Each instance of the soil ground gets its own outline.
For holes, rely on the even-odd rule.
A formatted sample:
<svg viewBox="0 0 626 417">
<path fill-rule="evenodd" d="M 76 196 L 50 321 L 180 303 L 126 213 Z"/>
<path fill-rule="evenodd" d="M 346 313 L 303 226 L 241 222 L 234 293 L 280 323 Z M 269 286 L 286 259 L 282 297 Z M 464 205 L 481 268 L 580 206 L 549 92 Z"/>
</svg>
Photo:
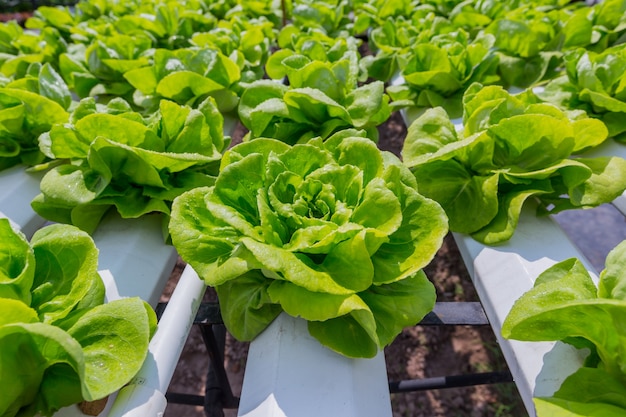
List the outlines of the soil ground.
<svg viewBox="0 0 626 417">
<path fill-rule="evenodd" d="M 506 370 L 506 365 L 490 326 L 416 326 L 405 329 L 385 351 L 389 381 Z M 500 384 L 396 394 L 391 396 L 394 417 L 523 417 L 528 416 L 513 383 Z M 447 236 L 442 247 L 425 271 L 436 287 L 439 301 L 478 301 L 476 293 L 452 237 Z M 170 391 L 203 395 L 209 360 L 198 328 L 193 327 L 170 386 Z M 239 342 L 227 335 L 225 354 L 225 364 L 234 393 L 239 396 L 244 372 L 248 344 Z M 399 154 L 406 133 L 406 129 L 399 115 L 395 113 L 380 129 L 379 148 Z M 203 407 L 174 404 L 169 404 L 164 417 L 204 417 Z M 176 281 L 175 274 L 162 299 L 166 300 Z M 224 410 L 227 417 L 236 416 L 236 410 Z M 236 142 L 243 132 L 239 130 L 234 136 Z"/>
</svg>

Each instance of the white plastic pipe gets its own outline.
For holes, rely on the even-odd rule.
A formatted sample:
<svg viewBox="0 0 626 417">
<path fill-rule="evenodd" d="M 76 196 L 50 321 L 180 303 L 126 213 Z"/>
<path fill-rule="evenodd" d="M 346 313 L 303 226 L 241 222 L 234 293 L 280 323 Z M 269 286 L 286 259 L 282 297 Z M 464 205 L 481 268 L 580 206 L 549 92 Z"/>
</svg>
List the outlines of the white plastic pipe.
<svg viewBox="0 0 626 417">
<path fill-rule="evenodd" d="M 150 343 L 148 356 L 137 376 L 125 387 L 121 389 L 108 417 L 161 417 L 167 404 L 164 395 L 167 390 L 191 328 L 206 288 L 204 283 L 189 265 L 184 270 L 179 282 L 174 291 L 160 320 L 158 329 Z"/>
<path fill-rule="evenodd" d="M 385 361 L 383 351 L 371 359 L 351 359 L 338 354 L 323 346 L 308 333 L 306 322 L 283 313 L 251 343 L 245 371 L 238 416 L 243 417 L 311 417 L 330 416 L 353 417 L 390 417 L 392 413 Z"/>
<path fill-rule="evenodd" d="M 564 379 L 581 366 L 583 362 L 583 353 L 568 345 L 551 342 L 525 342 L 504 339 L 501 335 L 502 324 L 517 299 L 533 287 L 535 280 L 540 273 L 557 262 L 573 257 L 580 259 L 590 271 L 594 270 L 570 241 L 567 236 L 550 217 L 539 218 L 534 213 L 534 208 L 528 206 L 523 209 L 516 232 L 508 242 L 494 247 L 485 246 L 475 241 L 470 236 L 454 233 L 454 237 L 471 277 L 485 311 L 513 376 L 521 397 L 530 416 L 535 417 L 535 409 L 532 400 L 533 396 L 551 396 L 560 386 Z"/>
<path fill-rule="evenodd" d="M 138 296 L 155 308 L 177 260 L 177 254 L 174 247 L 165 243 L 161 225 L 162 215 L 146 215 L 137 219 L 123 219 L 115 212 L 110 212 L 103 220 L 93 235 L 96 246 L 99 250 L 99 269 L 111 275 L 115 279 L 107 282 L 107 293 L 109 301 L 118 297 L 129 297 Z"/>
<path fill-rule="evenodd" d="M 10 219 L 11 223 L 23 232 L 29 238 L 33 233 L 45 223 L 45 220 L 35 213 L 30 204 L 32 200 L 40 191 L 40 181 L 43 175 L 42 173 L 27 173 L 22 165 L 0 171 L 0 218 L 6 218 Z"/>
</svg>

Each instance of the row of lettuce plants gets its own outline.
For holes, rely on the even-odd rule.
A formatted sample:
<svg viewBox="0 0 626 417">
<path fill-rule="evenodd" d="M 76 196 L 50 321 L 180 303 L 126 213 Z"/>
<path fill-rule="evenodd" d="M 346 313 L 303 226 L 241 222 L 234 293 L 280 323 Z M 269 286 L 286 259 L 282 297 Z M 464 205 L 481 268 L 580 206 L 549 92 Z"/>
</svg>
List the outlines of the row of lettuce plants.
<svg viewBox="0 0 626 417">
<path fill-rule="evenodd" d="M 506 241 L 513 235 L 523 204 L 530 199 L 538 200 L 541 213 L 594 206 L 611 201 L 626 189 L 626 162 L 619 158 L 585 158 L 583 153 L 610 138 L 623 139 L 625 104 L 623 26 L 626 2 L 611 0 L 593 6 L 554 1 L 322 1 L 128 1 L 84 0 L 73 9 L 41 7 L 23 28 L 13 22 L 0 26 L 0 169 L 20 164 L 45 173 L 32 207 L 45 218 L 93 232 L 106 212 L 114 209 L 127 219 L 160 212 L 171 240 L 181 255 L 219 295 L 224 319 L 230 331 L 243 341 L 256 337 L 281 311 L 307 320 L 310 333 L 331 349 L 351 357 L 372 357 L 404 328 L 419 321 L 435 304 L 434 288 L 421 270 L 433 257 L 448 230 L 466 233 L 489 245 Z M 416 110 L 400 158 L 376 148 L 379 126 L 397 109 Z M 236 117 L 249 130 L 242 143 L 232 147 L 223 132 L 224 118 Z M 23 391 L 30 400 L 2 415 L 54 411 L 32 400 L 37 394 L 31 385 Z M 506 90 L 539 85 L 544 89 L 513 95 Z M 15 267 L 4 267 L 7 283 L 15 279 Z M 83 390 L 86 399 L 96 398 Z"/>
<path fill-rule="evenodd" d="M 48 219 L 93 231 L 104 213 L 113 206 L 126 218 L 155 212 L 168 212 L 172 200 L 183 191 L 213 183 L 222 153 L 230 140 L 223 135 L 223 120 L 214 99 L 206 96 L 189 106 L 178 105 L 209 91 L 223 90 L 241 76 L 236 62 L 217 53 L 218 47 L 201 51 L 158 50 L 156 63 L 143 54 L 154 45 L 173 45 L 177 40 L 173 33 L 189 27 L 175 17 L 174 8 L 163 5 L 158 23 L 148 26 L 149 19 L 118 22 L 127 31 L 100 35 L 90 26 L 73 21 L 67 9 L 41 8 L 41 16 L 29 22 L 38 31 L 26 31 L 12 21 L 0 28 L 2 70 L 0 100 L 1 169 L 21 164 L 47 172 L 41 184 L 42 194 L 33 201 L 33 208 Z M 0 274 L 0 330 L 2 395 L 0 399 L 0 416 L 51 415 L 61 408 L 76 403 L 101 399 L 121 388 L 137 373 L 144 360 L 157 323 L 153 310 L 137 297 L 104 303 L 104 285 L 97 271 L 98 252 L 90 236 L 73 226 L 57 224 L 38 231 L 29 242 L 3 220 Z M 163 67 L 179 59 L 178 70 L 188 70 L 181 78 L 190 79 L 196 74 L 210 75 L 213 80 L 199 76 L 186 83 L 198 87 L 190 94 L 179 88 L 179 79 L 164 79 Z M 136 73 L 137 88 L 123 76 L 126 72 L 144 67 L 153 72 Z M 81 5 L 93 12 L 108 2 Z M 136 36 L 132 24 L 149 29 Z M 198 86 L 198 78 L 205 79 L 210 84 Z"/>
<path fill-rule="evenodd" d="M 522 204 L 531 195 L 540 202 L 540 211 L 594 206 L 598 201 L 609 201 L 623 191 L 624 161 L 620 158 L 584 158 L 584 151 L 598 145 L 608 137 L 624 141 L 624 47 L 621 37 L 624 5 L 606 1 L 593 12 L 579 8 L 564 25 L 561 58 L 552 75 L 532 78 L 528 86 L 541 82 L 545 87 L 513 96 L 498 87 L 480 88 L 473 83 L 462 95 L 462 131 L 449 119 L 460 116 L 452 104 L 441 102 L 448 112 L 440 108 L 429 110 L 410 127 L 403 150 L 404 161 L 416 175 L 420 192 L 442 203 L 450 219 L 450 228 L 466 233 L 485 243 L 497 243 L 509 238 L 513 233 Z M 621 243 L 610 253 L 597 287 L 584 266 L 576 258 L 560 262 L 540 275 L 533 289 L 518 300 L 503 325 L 502 332 L 506 338 L 529 341 L 562 341 L 587 352 L 583 366 L 567 378 L 552 397 L 534 398 L 537 416 L 619 416 L 626 410 L 626 369 L 624 365 L 622 324 L 626 310 L 626 299 L 623 292 L 625 243 Z M 616 188 L 605 188 L 597 174 L 610 172 Z M 503 86 L 525 86 L 526 82 L 501 80 Z M 533 48 L 542 43 L 536 38 L 534 42 L 519 42 L 519 46 Z M 526 64 L 524 76 L 533 75 L 533 67 Z M 508 66 L 509 77 L 516 76 L 515 66 Z M 510 31 L 509 37 L 501 42 L 518 42 Z M 493 52 L 502 55 L 497 42 Z M 486 28 L 494 24 L 485 19 Z M 473 197 L 462 196 L 467 190 Z M 543 54 L 553 60 L 554 54 Z"/>
<path fill-rule="evenodd" d="M 388 80 L 400 71 L 404 81 L 389 90 L 397 108 L 443 106 L 455 118 L 462 116 L 461 98 L 468 86 L 475 82 L 501 85 L 507 88 L 527 88 L 551 79 L 561 72 L 563 55 L 580 48 L 599 51 L 620 42 L 623 31 L 623 4 L 619 1 L 607 1 L 592 7 L 581 7 L 580 3 L 552 2 L 460 2 L 444 17 L 427 8 L 416 9 L 412 15 L 388 16 L 388 20 L 379 27 L 372 29 L 370 39 L 376 54 L 367 60 L 371 75 L 379 79 Z"/>
</svg>

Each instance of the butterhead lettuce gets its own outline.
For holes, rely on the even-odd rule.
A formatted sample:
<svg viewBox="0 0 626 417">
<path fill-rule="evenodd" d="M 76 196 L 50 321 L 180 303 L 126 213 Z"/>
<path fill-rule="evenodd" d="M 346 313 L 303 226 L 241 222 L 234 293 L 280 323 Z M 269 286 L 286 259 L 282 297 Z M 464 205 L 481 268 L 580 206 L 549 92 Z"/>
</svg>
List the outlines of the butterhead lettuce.
<svg viewBox="0 0 626 417">
<path fill-rule="evenodd" d="M 54 101 L 36 93 L 25 90 L 13 88 L 0 88 L 0 170 L 7 168 L 20 163 L 29 166 L 41 163 L 45 160 L 45 156 L 39 149 L 37 140 L 39 135 L 48 131 L 54 124 L 67 122 L 69 115 L 63 107 Z"/>
<path fill-rule="evenodd" d="M 443 108 L 430 109 L 410 125 L 402 152 L 403 160 L 416 177 L 420 193 L 439 202 L 448 214 L 451 231 L 470 234 L 477 240 L 487 244 L 495 244 L 508 240 L 513 234 L 517 225 L 521 209 L 526 200 L 533 198 L 540 202 L 540 212 L 557 212 L 572 208 L 587 208 L 610 202 L 622 193 L 626 187 L 626 160 L 616 157 L 583 158 L 584 151 L 600 144 L 607 138 L 607 129 L 601 121 L 579 114 L 571 115 L 550 104 L 542 103 L 529 91 L 516 96 L 510 94 L 500 87 L 473 84 L 464 95 L 463 129 L 459 132 Z"/>
<path fill-rule="evenodd" d="M 543 80 L 553 78 L 558 71 L 558 67 L 561 62 L 561 54 L 559 50 L 561 42 L 559 13 L 555 10 L 544 11 L 534 6 L 527 5 L 513 10 L 498 19 L 494 20 L 485 30 L 486 33 L 494 35 L 496 40 L 495 46 L 499 61 L 499 67 L 498 71 L 503 84 L 507 87 L 527 88 Z"/>
<path fill-rule="evenodd" d="M 124 386 L 138 371 L 146 357 L 149 340 L 156 326 L 156 317 L 151 308 L 138 298 L 130 298 L 104 303 L 104 285 L 97 271 L 98 252 L 90 236 L 72 226 L 59 224 L 46 227 L 36 232 L 29 243 L 22 234 L 13 230 L 8 220 L 0 218 L 0 238 L 3 243 L 0 248 L 0 392 L 0 415 L 4 417 L 44 415 L 49 416 L 59 409 L 84 400 L 90 401 L 103 398 Z"/>
<path fill-rule="evenodd" d="M 580 349 L 585 348 L 590 351 L 582 367 L 565 379 L 561 386 L 552 397 L 534 398 L 538 416 L 620 416 L 626 412 L 626 331 L 623 324 L 626 320 L 626 277 L 624 266 L 626 262 L 626 242 L 622 242 L 608 254 L 606 261 L 606 268 L 601 272 L 597 287 L 582 262 L 573 258 L 557 263 L 539 275 L 533 287 L 516 301 L 503 324 L 502 333 L 505 338 L 528 341 L 563 341 Z"/>
<path fill-rule="evenodd" d="M 388 119 L 390 114 L 389 98 L 385 92 L 383 81 L 376 81 L 359 86 L 358 82 L 361 72 L 358 64 L 359 56 L 355 48 L 356 44 L 352 42 L 344 46 L 340 43 L 334 43 L 339 48 L 335 50 L 322 43 L 312 46 L 319 51 L 305 49 L 306 54 L 284 48 L 270 57 L 266 69 L 269 76 L 279 78 L 286 77 L 289 82 L 288 86 L 269 80 L 258 80 L 245 86 L 237 111 L 241 121 L 249 130 L 245 140 L 261 137 L 269 137 L 278 139 L 290 144 L 301 143 L 318 136 L 324 139 L 341 130 L 352 128 L 365 130 L 372 140 L 377 141 L 379 132 L 376 127 Z"/>
<path fill-rule="evenodd" d="M 496 54 L 491 51 L 496 38 L 491 35 L 482 34 L 470 41 L 468 33 L 461 29 L 457 31 L 434 36 L 429 39 L 414 46 L 408 59 L 401 72 L 403 84 L 388 87 L 387 91 L 393 101 L 391 105 L 395 108 L 413 107 L 420 108 L 429 108 L 441 106 L 454 118 L 462 117 L 462 99 L 464 91 L 474 82 L 479 82 L 484 85 L 493 84 L 500 80 L 496 73 L 498 62 Z"/>
<path fill-rule="evenodd" d="M 585 111 L 591 116 L 602 120 L 606 125 L 609 131 L 609 135 L 622 142 L 626 141 L 626 45 L 621 44 L 607 49 L 600 53 L 585 50 L 581 48 L 567 52 L 564 56 L 566 74 L 551 81 L 539 96 L 543 99 L 568 109 L 580 109 Z"/>
<path fill-rule="evenodd" d="M 241 77 L 240 69 L 236 63 L 224 55 L 216 48 L 184 48 L 172 50 L 155 49 L 152 65 L 133 69 L 124 73 L 124 77 L 132 87 L 137 90 L 134 94 L 134 103 L 148 112 L 156 109 L 162 99 L 168 99 L 180 104 L 184 104 L 196 107 L 209 96 L 214 97 L 219 106 L 220 111 L 227 112 L 236 108 L 239 99 L 235 92 L 237 84 Z"/>
<path fill-rule="evenodd" d="M 159 111 L 149 119 L 144 119 L 122 99 L 113 100 L 106 106 L 97 105 L 93 99 L 83 99 L 72 113 L 71 123 L 57 124 L 39 138 L 40 149 L 54 161 L 55 166 L 46 173 L 40 184 L 41 192 L 32 202 L 32 207 L 42 216 L 52 221 L 71 224 L 90 232 L 95 229 L 106 212 L 114 206 L 123 218 L 136 218 L 152 212 L 169 214 L 171 201 L 183 192 L 194 187 L 213 184 L 223 149 L 228 145 L 229 138 L 223 136 L 223 119 L 212 98 L 207 98 L 195 109 L 165 100 L 161 101 Z"/>
<path fill-rule="evenodd" d="M 324 142 L 319 137 L 307 143 L 291 146 L 274 139 L 260 138 L 237 145 L 224 155 L 220 173 L 214 186 L 194 189 L 178 197 L 173 204 L 170 228 L 173 243 L 181 255 L 207 283 L 217 289 L 224 320 L 231 333 L 241 340 L 252 340 L 282 311 L 307 320 L 310 333 L 324 345 L 349 357 L 372 357 L 405 327 L 416 323 L 434 306 L 434 288 L 421 270 L 433 257 L 447 231 L 447 220 L 441 206 L 417 193 L 415 178 L 393 154 L 379 151 L 374 143 L 366 138 L 335 135 Z"/>
</svg>

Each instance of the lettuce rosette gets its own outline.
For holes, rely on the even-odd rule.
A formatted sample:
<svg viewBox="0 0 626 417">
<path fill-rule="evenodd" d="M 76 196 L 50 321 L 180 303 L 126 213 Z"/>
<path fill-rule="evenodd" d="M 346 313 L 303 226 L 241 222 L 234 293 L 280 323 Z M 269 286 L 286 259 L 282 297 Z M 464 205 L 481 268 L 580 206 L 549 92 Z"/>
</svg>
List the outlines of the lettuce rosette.
<svg viewBox="0 0 626 417">
<path fill-rule="evenodd" d="M 63 107 L 56 102 L 39 94 L 25 90 L 13 88 L 0 88 L 0 170 L 22 163 L 28 166 L 39 164 L 45 160 L 45 156 L 39 149 L 37 140 L 39 135 L 48 131 L 54 124 L 67 122 L 69 115 Z"/>
<path fill-rule="evenodd" d="M 358 50 L 359 40 L 350 37 L 340 40 L 333 40 L 321 32 L 311 30 L 304 32 L 293 26 L 285 26 L 279 36 L 279 44 L 282 48 L 269 57 L 265 69 L 271 80 L 259 80 L 245 85 L 237 111 L 241 122 L 249 131 L 244 140 L 262 137 L 279 139 L 289 144 L 302 143 L 319 136 L 325 139 L 342 130 L 353 128 L 365 130 L 372 140 L 377 141 L 378 135 L 377 126 L 387 120 L 390 114 L 389 99 L 384 90 L 384 84 L 379 81 L 358 85 L 365 75 L 359 65 L 360 57 Z M 287 80 L 287 85 L 277 81 Z"/>
<path fill-rule="evenodd" d="M 626 3 L 622 0 L 604 0 L 595 3 L 591 6 L 581 4 L 572 3 L 562 11 L 563 30 L 564 36 L 563 49 L 580 47 L 597 52 L 600 52 L 608 47 L 623 43 L 626 30 Z"/>
<path fill-rule="evenodd" d="M 115 97 L 122 97 L 129 101 L 133 99 L 134 88 L 124 77 L 125 73 L 138 68 L 147 67 L 151 64 L 149 57 L 154 52 L 150 38 L 143 33 L 139 34 L 129 35 L 116 34 L 107 36 L 103 35 L 84 44 L 72 44 L 67 51 L 59 56 L 59 69 L 62 75 L 72 90 L 80 98 L 93 97 L 104 103 Z"/>
<path fill-rule="evenodd" d="M 379 140 L 377 127 L 388 119 L 391 112 L 389 105 L 389 96 L 385 93 L 384 82 L 376 81 L 359 86 L 358 81 L 361 73 L 358 62 L 358 51 L 347 49 L 343 55 L 335 61 L 322 61 L 297 53 L 279 51 L 275 53 L 279 58 L 270 57 L 266 69 L 270 77 L 288 78 L 289 86 L 272 80 L 258 80 L 245 86 L 237 111 L 241 122 L 249 131 L 244 140 L 262 137 L 276 138 L 290 144 L 301 143 L 318 136 L 325 139 L 342 130 L 353 128 L 365 130 L 369 138 L 375 141 Z"/>
<path fill-rule="evenodd" d="M 162 99 L 167 99 L 182 105 L 196 107 L 209 96 L 215 99 L 221 112 L 233 111 L 237 107 L 238 99 L 238 83 L 241 78 L 241 69 L 232 59 L 226 56 L 218 48 L 207 48 L 190 47 L 172 50 L 164 49 L 154 49 L 151 65 L 144 66 L 126 71 L 123 75 L 130 85 L 137 90 L 133 94 L 134 103 L 147 112 L 157 109 Z"/>
<path fill-rule="evenodd" d="M 458 30 L 449 20 L 430 11 L 416 9 L 411 15 L 390 17 L 383 20 L 380 24 L 373 26 L 368 36 L 368 45 L 372 51 L 373 55 L 365 55 L 361 60 L 360 64 L 367 72 L 369 77 L 381 81 L 388 82 L 405 66 L 407 61 L 412 55 L 411 50 L 416 44 L 427 43 L 433 36 L 440 35 Z"/>
<path fill-rule="evenodd" d="M 351 6 L 349 2 L 344 0 L 296 0 L 290 7 L 290 18 L 295 26 L 301 28 L 311 28 L 323 31 L 331 36 L 339 38 L 345 36 L 352 25 L 352 19 L 350 15 L 351 10 Z"/>
<path fill-rule="evenodd" d="M 422 111 L 426 108 L 442 106 L 453 118 L 462 117 L 462 100 L 464 91 L 474 82 L 479 82 L 484 85 L 494 84 L 501 79 L 497 74 L 498 62 L 497 55 L 491 50 L 496 39 L 491 35 L 481 34 L 471 41 L 467 32 L 461 29 L 453 32 L 433 36 L 426 42 L 415 45 L 401 72 L 402 84 L 389 86 L 386 91 L 392 99 L 391 108 L 406 108 Z"/>
<path fill-rule="evenodd" d="M 264 67 L 272 48 L 275 44 L 276 32 L 272 23 L 265 18 L 251 19 L 240 16 L 233 17 L 229 20 L 221 20 L 217 26 L 205 32 L 196 32 L 190 37 L 193 45 L 203 48 L 217 48 L 226 56 L 230 57 L 239 66 L 241 74 L 241 82 L 251 82 L 265 76 Z"/>
<path fill-rule="evenodd" d="M 477 240 L 486 244 L 499 244 L 511 238 L 517 225 L 522 207 L 529 200 L 537 200 L 540 214 L 555 213 L 568 209 L 594 207 L 611 201 L 621 195 L 626 187 L 626 161 L 618 157 L 586 158 L 583 153 L 607 139 L 607 130 L 603 123 L 582 113 L 567 113 L 553 105 L 541 102 L 530 90 L 514 96 L 500 87 L 475 84 L 467 90 L 464 99 L 463 129 L 458 131 L 447 113 L 440 107 L 428 110 L 410 125 L 402 150 L 403 161 L 416 176 L 420 193 L 439 202 L 448 214 L 451 231 L 470 234 Z"/>
<path fill-rule="evenodd" d="M 455 26 L 462 28 L 473 34 L 478 33 L 490 24 L 500 16 L 511 10 L 512 7 L 515 7 L 517 2 L 487 2 L 476 0 L 465 0 L 460 2 L 450 11 L 449 18 Z"/>
<path fill-rule="evenodd" d="M 544 80 L 548 80 L 557 75 L 562 61 L 560 49 L 562 41 L 561 26 L 562 26 L 558 10 L 547 11 L 527 5 L 513 10 L 495 20 L 485 29 L 485 33 L 492 34 L 496 38 L 495 47 L 499 62 L 498 72 L 504 86 L 509 87 L 528 88 Z"/>
<path fill-rule="evenodd" d="M 626 45 L 622 44 L 597 53 L 580 48 L 566 53 L 564 58 L 565 62 L 566 74 L 551 81 L 539 95 L 543 99 L 564 108 L 585 110 L 590 116 L 603 120 L 609 131 L 609 136 L 623 142 L 626 141 Z"/>
<path fill-rule="evenodd" d="M 153 46 L 157 48 L 175 49 L 190 47 L 190 39 L 194 33 L 205 31 L 215 26 L 217 19 L 212 15 L 204 11 L 204 4 L 193 1 L 178 2 L 166 1 L 147 2 L 141 1 L 135 2 L 135 10 L 125 12 L 121 9 L 112 23 L 115 32 L 131 36 L 139 34 L 146 35 L 151 38 Z"/>
<path fill-rule="evenodd" d="M 311 60 L 334 63 L 347 57 L 352 61 L 358 61 L 360 57 L 358 48 L 363 43 L 360 39 L 350 36 L 335 38 L 330 36 L 318 29 L 302 29 L 290 24 L 282 28 L 277 37 L 279 50 L 275 51 L 270 57 L 266 66 L 267 75 L 273 79 L 281 79 L 291 74 L 289 61 L 282 62 L 287 59 L 303 61 L 300 55 Z"/>
<path fill-rule="evenodd" d="M 218 294 L 224 321 L 230 332 L 239 340 L 252 340 L 281 312 L 307 320 L 310 334 L 331 349 L 349 357 L 371 357 L 392 341 L 403 328 L 416 323 L 434 307 L 435 291 L 422 269 L 433 257 L 447 231 L 447 219 L 439 204 L 418 194 L 415 180 L 408 169 L 391 153 L 380 151 L 369 139 L 350 136 L 350 130 L 324 141 L 320 138 L 292 146 L 274 139 L 261 138 L 235 146 L 223 156 L 221 171 L 214 186 L 194 189 L 178 197 L 173 204 L 170 226 L 172 240 L 179 253 Z"/>
<path fill-rule="evenodd" d="M 591 416 L 616 417 L 625 415 L 626 411 L 626 319 L 626 240 L 614 248 L 606 257 L 606 268 L 601 272 L 597 286 L 583 264 L 575 258 L 567 259 L 552 266 L 538 276 L 533 287 L 516 301 L 502 325 L 502 335 L 507 338 L 525 341 L 561 341 L 587 351 L 583 365 L 565 379 L 557 391 L 550 397 L 533 398 L 539 417 L 564 416 Z"/>
<path fill-rule="evenodd" d="M 0 219 L 0 370 L 0 415 L 6 417 L 20 416 L 51 415 L 61 408 L 84 401 L 99 400 L 120 389 L 132 379 L 139 370 L 148 352 L 148 343 L 156 327 L 156 316 L 150 307 L 137 297 L 105 302 L 105 287 L 97 271 L 98 251 L 89 235 L 70 225 L 51 225 L 37 231 L 29 243 L 22 234 L 13 230 L 7 219 Z"/>
<path fill-rule="evenodd" d="M 50 168 L 40 182 L 41 193 L 30 203 L 34 210 L 43 217 L 55 222 L 71 224 L 92 233 L 108 210 L 114 209 L 124 218 L 137 218 L 150 213 L 162 213 L 169 216 L 171 203 L 175 197 L 194 187 L 213 185 L 223 152 L 231 139 L 223 136 L 223 119 L 213 99 L 208 98 L 194 109 L 162 99 L 158 112 L 148 119 L 133 111 L 127 102 L 121 99 L 112 100 L 107 106 L 98 105 L 92 98 L 82 100 L 72 113 L 69 123 L 57 124 L 39 137 L 40 150 L 53 161 L 41 168 Z"/>
<path fill-rule="evenodd" d="M 51 27 L 44 27 L 37 31 L 24 30 L 16 21 L 11 21 L 0 24 L 0 76 L 4 76 L 16 79 L 24 76 L 27 71 L 28 66 L 35 63 L 44 64 L 44 63 L 55 64 L 58 60 L 59 55 L 67 49 L 67 44 L 62 38 L 57 30 Z"/>
<path fill-rule="evenodd" d="M 392 21 L 399 17 L 409 17 L 419 9 L 423 8 L 423 5 L 417 5 L 411 0 L 399 0 L 395 1 L 377 0 L 356 0 L 352 2 L 354 13 L 354 17 L 353 34 L 364 34 L 371 30 L 372 32 L 387 22 Z"/>
</svg>

